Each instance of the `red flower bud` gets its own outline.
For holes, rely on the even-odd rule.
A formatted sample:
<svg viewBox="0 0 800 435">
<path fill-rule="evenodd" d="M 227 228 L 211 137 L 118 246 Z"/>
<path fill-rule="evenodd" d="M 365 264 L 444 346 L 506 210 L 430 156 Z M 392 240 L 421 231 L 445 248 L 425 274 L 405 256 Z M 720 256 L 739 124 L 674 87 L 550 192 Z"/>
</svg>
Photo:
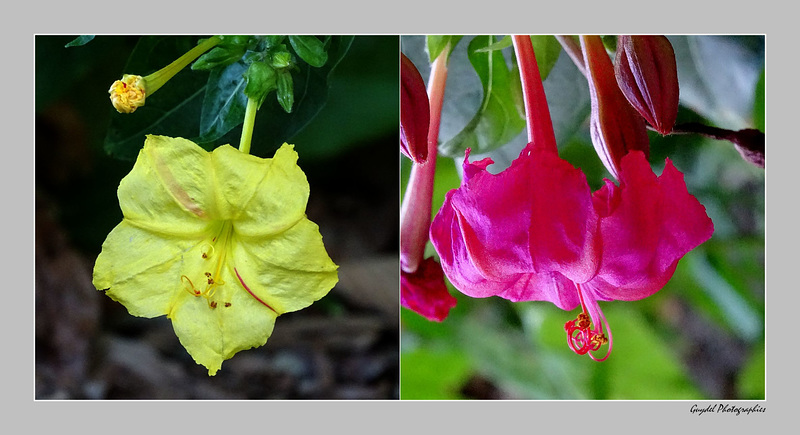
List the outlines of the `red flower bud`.
<svg viewBox="0 0 800 435">
<path fill-rule="evenodd" d="M 649 151 L 649 141 L 643 118 L 633 109 L 622 93 L 616 82 L 612 63 L 599 36 L 581 36 L 581 43 L 589 86 L 591 102 L 591 121 L 590 128 L 593 144 L 598 155 L 607 169 L 618 180 L 620 160 L 630 151 L 642 150 L 647 158 Z"/>
<path fill-rule="evenodd" d="M 401 53 L 401 80 L 402 84 L 401 105 L 401 121 L 400 125 L 401 139 L 401 151 L 416 163 L 422 163 L 427 160 L 428 152 L 427 138 L 430 118 L 430 110 L 428 97 L 424 82 L 419 72 L 415 66 L 406 56 Z"/>
<path fill-rule="evenodd" d="M 615 73 L 619 87 L 629 102 L 647 121 L 657 131 L 663 135 L 669 134 L 674 126 L 677 116 L 679 101 L 679 90 L 676 61 L 673 48 L 667 37 L 659 35 L 653 36 L 622 35 L 617 37 L 617 49 L 615 63 Z"/>
</svg>

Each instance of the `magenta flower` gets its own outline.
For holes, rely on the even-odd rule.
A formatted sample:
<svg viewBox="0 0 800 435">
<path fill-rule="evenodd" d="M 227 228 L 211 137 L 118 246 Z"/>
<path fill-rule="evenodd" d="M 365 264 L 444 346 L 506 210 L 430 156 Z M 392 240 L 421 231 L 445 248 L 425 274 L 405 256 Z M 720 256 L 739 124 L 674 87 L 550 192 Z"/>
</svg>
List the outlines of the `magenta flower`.
<svg viewBox="0 0 800 435">
<path fill-rule="evenodd" d="M 448 192 L 441 208 L 431 224 L 430 238 L 440 258 L 444 273 L 459 291 L 471 297 L 497 296 L 513 301 L 549 301 L 565 311 L 581 306 L 581 311 L 576 320 L 565 323 L 569 347 L 600 362 L 609 356 L 611 349 L 611 332 L 597 301 L 644 299 L 660 290 L 672 276 L 680 258 L 712 236 L 713 226 L 702 205 L 688 192 L 682 175 L 668 160 L 661 176 L 655 176 L 643 151 L 631 150 L 618 160 L 617 185 L 610 181 L 593 194 L 583 173 L 558 156 L 541 83 L 525 80 L 527 107 L 540 113 L 529 127 L 530 142 L 509 168 L 495 175 L 487 171 L 491 158 L 469 163 L 469 149 L 463 165 L 464 177 L 459 188 Z M 539 77 L 528 40 L 527 51 L 517 51 L 521 70 L 532 68 L 526 77 Z M 606 355 L 598 358 L 593 353 L 606 343 L 610 343 Z"/>
<path fill-rule="evenodd" d="M 660 290 L 671 277 L 681 257 L 712 236 L 713 225 L 704 208 L 687 190 L 682 174 L 667 160 L 662 176 L 656 177 L 641 151 L 631 152 L 622 159 L 619 186 L 606 179 L 605 186 L 592 194 L 583 173 L 544 146 L 530 143 L 508 169 L 494 176 L 485 169 L 493 161 L 486 159 L 476 162 L 464 161 L 465 177 L 460 188 L 449 192 L 431 227 L 431 240 L 439 255 L 444 272 L 458 290 L 471 297 L 499 296 L 512 301 L 549 301 L 565 311 L 582 306 L 578 320 L 567 323 L 570 347 L 581 354 L 596 350 L 611 334 L 597 301 L 623 300 L 630 301 L 645 298 Z"/>
</svg>

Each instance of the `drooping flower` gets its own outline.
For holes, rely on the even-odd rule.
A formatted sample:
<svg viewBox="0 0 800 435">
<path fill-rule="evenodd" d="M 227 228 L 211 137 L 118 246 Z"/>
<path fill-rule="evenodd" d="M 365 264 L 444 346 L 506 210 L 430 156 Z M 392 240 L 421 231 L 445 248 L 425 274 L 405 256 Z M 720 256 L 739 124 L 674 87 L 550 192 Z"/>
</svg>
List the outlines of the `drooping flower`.
<svg viewBox="0 0 800 435">
<path fill-rule="evenodd" d="M 597 301 L 642 299 L 660 290 L 671 277 L 681 257 L 712 236 L 713 225 L 704 208 L 687 190 L 682 176 L 669 160 L 660 178 L 655 176 L 642 152 L 635 151 L 622 158 L 619 186 L 606 179 L 605 186 L 592 194 L 583 173 L 544 146 L 530 143 L 506 171 L 494 175 L 485 170 L 491 159 L 469 162 L 468 155 L 464 163 L 464 179 L 460 188 L 449 192 L 431 227 L 431 239 L 440 257 L 443 270 L 453 285 L 464 294 L 474 297 L 500 296 L 511 301 L 549 301 L 565 311 L 581 306 L 584 321 L 572 326 L 583 336 L 569 340 L 572 347 L 586 354 L 591 340 L 579 341 L 584 336 L 599 342 L 609 331 Z"/>
<path fill-rule="evenodd" d="M 464 175 L 460 188 L 449 191 L 431 226 L 430 236 L 446 276 L 459 291 L 471 297 L 497 296 L 513 301 L 548 301 L 565 310 L 582 307 L 577 319 L 565 324 L 570 349 L 598 360 L 607 359 L 613 343 L 609 326 L 597 302 L 616 300 L 630 301 L 645 298 L 660 290 L 672 276 L 679 261 L 685 254 L 712 236 L 714 226 L 699 201 L 688 193 L 682 174 L 667 160 L 661 177 L 655 175 L 643 151 L 634 149 L 611 159 L 619 185 L 607 180 L 602 188 L 592 193 L 583 173 L 559 157 L 548 116 L 528 116 L 530 142 L 509 168 L 495 175 L 487 171 L 491 158 L 469 163 L 469 149 L 463 165 Z M 527 108 L 546 108 L 546 100 L 540 83 L 523 80 Z M 532 49 L 525 43 L 517 53 L 521 69 L 527 78 L 538 76 Z M 609 346 L 605 356 L 599 357 L 593 354 L 608 342 Z"/>
<path fill-rule="evenodd" d="M 224 145 L 209 153 L 187 139 L 152 136 L 147 138 L 132 170 L 120 183 L 118 195 L 124 219 L 108 236 L 95 263 L 93 280 L 94 286 L 125 306 L 132 315 L 151 318 L 165 315 L 169 318 L 180 341 L 197 363 L 205 366 L 211 376 L 220 369 L 222 362 L 240 351 L 265 344 L 279 315 L 304 308 L 327 294 L 337 281 L 337 268 L 326 252 L 317 226 L 304 213 L 310 189 L 305 176 L 296 163 L 297 155 L 292 145 L 284 144 L 271 159 L 262 159 Z"/>
<path fill-rule="evenodd" d="M 670 134 L 675 124 L 679 106 L 679 89 L 676 58 L 671 43 L 664 35 L 619 35 L 617 39 L 617 48 L 614 66 L 616 80 L 620 89 L 629 102 L 654 129 L 663 135 Z"/>
</svg>

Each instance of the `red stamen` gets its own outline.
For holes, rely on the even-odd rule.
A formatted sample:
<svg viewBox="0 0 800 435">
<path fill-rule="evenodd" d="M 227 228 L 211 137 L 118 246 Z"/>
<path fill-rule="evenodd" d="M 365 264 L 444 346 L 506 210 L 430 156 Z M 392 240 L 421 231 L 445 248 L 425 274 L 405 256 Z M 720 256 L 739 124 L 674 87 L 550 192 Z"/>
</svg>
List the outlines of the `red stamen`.
<svg viewBox="0 0 800 435">
<path fill-rule="evenodd" d="M 597 306 L 595 311 L 600 320 L 597 330 L 592 328 L 594 318 L 587 313 L 587 309 L 583 297 L 580 285 L 576 284 L 582 310 L 575 320 L 566 322 L 565 329 L 567 333 L 568 345 L 572 351 L 580 355 L 589 354 L 590 358 L 596 361 L 604 361 L 610 354 L 612 342 L 610 330 L 604 316 Z M 595 357 L 591 352 L 597 351 L 600 347 L 608 342 L 609 347 L 605 356 L 601 358 Z M 609 335 L 607 339 L 603 331 L 603 325 L 605 325 Z"/>
</svg>

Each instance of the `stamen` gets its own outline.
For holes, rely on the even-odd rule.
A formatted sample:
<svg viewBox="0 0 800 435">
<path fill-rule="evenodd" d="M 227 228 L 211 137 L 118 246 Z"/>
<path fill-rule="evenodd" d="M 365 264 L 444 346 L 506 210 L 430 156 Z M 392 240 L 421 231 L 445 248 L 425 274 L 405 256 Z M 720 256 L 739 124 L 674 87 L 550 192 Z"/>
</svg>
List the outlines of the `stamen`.
<svg viewBox="0 0 800 435">
<path fill-rule="evenodd" d="M 578 315 L 576 319 L 565 323 L 565 329 L 567 333 L 568 345 L 574 352 L 580 355 L 587 354 L 595 361 L 604 361 L 610 354 L 612 345 L 610 329 L 604 315 L 595 301 L 591 300 L 593 304 L 589 309 L 589 313 L 587 313 L 587 307 L 584 301 L 580 284 L 576 283 L 582 311 Z M 609 345 L 608 350 L 605 356 L 598 358 L 592 353 L 598 350 L 602 346 L 608 343 Z M 595 317 L 599 317 L 598 328 L 593 328 Z M 603 331 L 604 327 L 608 333 L 608 339 Z"/>
<path fill-rule="evenodd" d="M 183 283 L 184 289 L 190 293 L 192 295 L 196 297 L 201 295 L 201 292 L 195 288 L 194 284 L 192 282 L 186 275 L 182 275 L 181 278 L 181 282 Z M 188 282 L 188 287 L 187 285 Z"/>
<path fill-rule="evenodd" d="M 215 253 L 215 248 L 213 244 L 209 243 L 205 243 L 207 249 L 203 249 L 203 251 L 201 255 L 203 259 L 207 259 L 212 257 Z"/>
</svg>

